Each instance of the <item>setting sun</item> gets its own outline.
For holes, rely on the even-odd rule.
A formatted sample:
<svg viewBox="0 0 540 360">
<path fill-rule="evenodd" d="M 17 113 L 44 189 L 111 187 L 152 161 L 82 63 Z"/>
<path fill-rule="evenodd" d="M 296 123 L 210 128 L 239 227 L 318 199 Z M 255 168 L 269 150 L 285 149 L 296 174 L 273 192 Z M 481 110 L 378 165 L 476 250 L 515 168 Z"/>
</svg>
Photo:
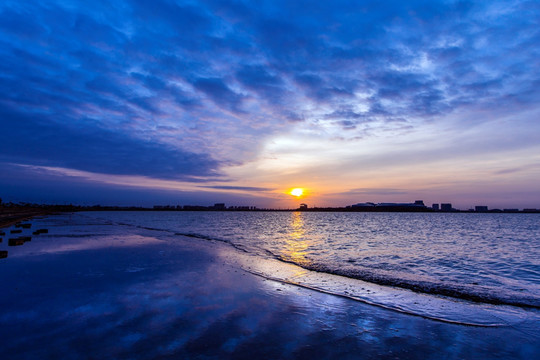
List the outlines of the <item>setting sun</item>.
<svg viewBox="0 0 540 360">
<path fill-rule="evenodd" d="M 295 188 L 290 191 L 290 195 L 296 196 L 297 197 L 301 197 L 299 196 L 303 195 L 304 191 L 302 188 Z"/>
</svg>

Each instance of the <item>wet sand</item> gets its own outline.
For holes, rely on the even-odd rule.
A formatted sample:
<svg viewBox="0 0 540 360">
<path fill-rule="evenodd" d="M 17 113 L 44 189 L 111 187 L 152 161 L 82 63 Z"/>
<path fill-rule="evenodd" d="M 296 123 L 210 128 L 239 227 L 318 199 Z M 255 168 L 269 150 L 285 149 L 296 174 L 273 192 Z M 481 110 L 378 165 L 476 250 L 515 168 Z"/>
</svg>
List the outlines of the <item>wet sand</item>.
<svg viewBox="0 0 540 360">
<path fill-rule="evenodd" d="M 0 282 L 2 289 L 0 300 L 0 336 L 2 340 L 2 358 L 11 359 L 61 358 L 65 359 L 118 358 L 145 359 L 185 358 L 196 359 L 265 359 L 395 359 L 532 359 L 540 352 L 540 338 L 530 325 L 487 328 L 448 324 L 387 310 L 352 300 L 265 279 L 246 272 L 221 258 L 219 245 L 184 237 L 171 238 L 154 231 L 103 223 L 84 222 L 79 215 L 62 215 L 33 221 L 33 228 L 48 228 L 50 233 L 33 237 L 31 242 L 9 250 L 11 256 L 0 260 Z"/>
</svg>

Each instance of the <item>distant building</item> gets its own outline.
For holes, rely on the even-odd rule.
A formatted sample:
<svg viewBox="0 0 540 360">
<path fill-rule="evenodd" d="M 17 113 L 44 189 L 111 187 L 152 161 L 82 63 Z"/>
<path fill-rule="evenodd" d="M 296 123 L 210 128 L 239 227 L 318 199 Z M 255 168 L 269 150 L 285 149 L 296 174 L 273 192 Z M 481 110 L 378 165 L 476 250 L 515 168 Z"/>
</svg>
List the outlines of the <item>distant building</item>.
<svg viewBox="0 0 540 360">
<path fill-rule="evenodd" d="M 425 207 L 425 206 L 422 200 L 418 200 L 414 202 L 416 203 L 379 203 L 375 205 L 378 207 Z"/>
<path fill-rule="evenodd" d="M 354 208 L 363 207 L 373 207 L 377 206 L 373 203 L 371 202 L 367 202 L 365 203 L 360 203 L 352 205 L 350 206 Z"/>
<path fill-rule="evenodd" d="M 452 205 L 451 203 L 441 203 L 441 210 L 444 211 L 451 211 L 453 210 Z"/>
<path fill-rule="evenodd" d="M 306 210 L 308 209 L 308 205 L 304 203 L 303 203 L 301 204 L 300 205 L 299 210 Z"/>
<path fill-rule="evenodd" d="M 432 205 L 432 209 L 437 211 L 440 210 L 439 204 L 437 203 L 433 204 Z"/>
<path fill-rule="evenodd" d="M 226 208 L 224 203 L 216 203 L 213 208 L 216 210 L 225 210 Z"/>
<path fill-rule="evenodd" d="M 240 211 L 250 210 L 250 206 L 231 206 L 230 205 L 229 210 L 242 210 Z"/>
<path fill-rule="evenodd" d="M 475 212 L 488 212 L 488 206 L 475 206 Z"/>
<path fill-rule="evenodd" d="M 184 205 L 183 208 L 183 210 L 190 211 L 199 211 L 208 210 L 209 208 L 204 206 L 194 205 Z"/>
</svg>

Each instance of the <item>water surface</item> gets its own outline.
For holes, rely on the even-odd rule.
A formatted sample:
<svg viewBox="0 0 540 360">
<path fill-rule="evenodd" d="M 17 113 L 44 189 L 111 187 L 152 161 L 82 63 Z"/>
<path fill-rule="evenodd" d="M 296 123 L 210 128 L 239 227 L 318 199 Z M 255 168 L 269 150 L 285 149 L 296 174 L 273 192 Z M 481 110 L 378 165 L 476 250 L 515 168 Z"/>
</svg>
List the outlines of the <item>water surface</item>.
<svg viewBox="0 0 540 360">
<path fill-rule="evenodd" d="M 120 223 L 223 241 L 263 258 L 270 257 L 295 264 L 309 270 L 345 276 L 379 284 L 395 286 L 431 294 L 437 294 L 493 304 L 507 304 L 540 308 L 540 214 L 396 213 L 252 212 L 158 212 L 126 213 L 119 212 L 102 214 L 88 212 L 88 216 L 102 217 Z"/>
<path fill-rule="evenodd" d="M 19 246 L 9 246 L 6 240 L 0 243 L 0 250 L 9 252 L 8 258 L 0 259 L 0 309 L 0 336 L 3 340 L 2 356 L 11 359 L 62 358 L 78 359 L 97 358 L 266 358 L 300 359 L 307 358 L 338 358 L 507 359 L 531 359 L 540 351 L 540 323 L 537 309 L 533 307 L 473 302 L 422 291 L 416 291 L 308 269 L 322 259 L 344 259 L 343 264 L 358 267 L 357 261 L 351 261 L 352 250 L 343 250 L 344 240 L 355 233 L 337 225 L 346 222 L 337 214 L 269 213 L 99 213 L 87 212 L 32 220 L 32 229 L 25 229 L 21 235 L 32 238 Z M 266 221 L 277 224 L 276 233 L 264 230 Z M 384 254 L 385 247 L 379 243 L 370 252 Z M 47 228 L 49 233 L 31 236 L 36 228 Z M 387 272 L 397 278 L 404 270 Z M 337 248 L 324 251 L 325 242 Z M 357 238 L 358 246 L 369 246 Z M 425 254 L 408 254 L 421 259 Z M 350 217 L 353 224 L 361 218 Z M 193 234 L 187 238 L 178 233 Z M 250 271 L 263 277 L 250 276 Z M 534 299 L 534 288 L 529 288 Z"/>
</svg>

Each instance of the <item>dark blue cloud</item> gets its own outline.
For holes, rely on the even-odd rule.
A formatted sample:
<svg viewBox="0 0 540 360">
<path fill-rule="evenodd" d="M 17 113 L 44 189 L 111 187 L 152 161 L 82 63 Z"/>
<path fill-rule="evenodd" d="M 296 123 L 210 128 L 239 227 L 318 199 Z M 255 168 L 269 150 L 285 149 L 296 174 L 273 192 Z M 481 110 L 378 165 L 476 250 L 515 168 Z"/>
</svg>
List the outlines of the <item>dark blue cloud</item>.
<svg viewBox="0 0 540 360">
<path fill-rule="evenodd" d="M 194 176 L 216 176 L 219 163 L 208 156 L 176 149 L 155 143 L 133 138 L 120 133 L 116 133 L 81 123 L 59 124 L 44 117 L 36 118 L 22 115 L 0 109 L 0 132 L 6 135 L 0 145 L 0 160 L 7 162 L 69 168 L 99 173 L 127 175 L 142 175 L 169 179 L 190 180 Z"/>
<path fill-rule="evenodd" d="M 139 20 L 145 23 L 149 26 L 157 25 L 160 31 L 167 27 L 177 35 L 180 36 L 195 34 L 196 35 L 213 29 L 215 25 L 211 16 L 205 14 L 206 10 L 193 4 L 169 1 L 162 1 L 158 2 L 151 0 L 136 0 L 131 2 L 133 7 L 131 13 L 134 19 Z"/>
<path fill-rule="evenodd" d="M 322 86 L 323 84 L 323 80 L 318 76 L 314 74 L 308 74 L 303 73 L 299 74 L 294 77 L 298 84 L 302 86 L 304 86 L 310 89 L 316 89 Z"/>
<path fill-rule="evenodd" d="M 418 116 L 429 116 L 447 111 L 455 105 L 463 104 L 465 97 L 492 94 L 492 85 L 509 83 L 506 70 L 519 71 L 519 64 L 526 64 L 539 36 L 533 31 L 538 7 L 526 2 L 516 5 L 529 15 L 513 18 L 515 12 L 505 13 L 501 11 L 500 22 L 482 19 L 484 5 L 463 1 L 449 2 L 399 1 L 335 2 L 329 3 L 267 2 L 253 6 L 247 2 L 210 1 L 194 4 L 164 1 L 132 1 L 124 3 L 100 3 L 88 8 L 57 5 L 41 6 L 37 3 L 33 12 L 21 7 L 5 8 L 1 14 L 6 31 L 20 38 L 22 42 L 14 44 L 12 55 L 33 40 L 41 40 L 42 49 L 71 56 L 54 61 L 57 73 L 64 64 L 78 66 L 75 76 L 90 78 L 83 84 L 93 85 L 100 77 L 112 79 L 99 93 L 104 98 L 116 96 L 151 113 L 161 114 L 152 101 L 166 92 L 183 108 L 199 103 L 199 96 L 167 86 L 164 82 L 172 75 L 191 83 L 217 105 L 228 110 L 240 111 L 243 97 L 251 92 L 263 100 L 282 107 L 280 113 L 295 113 L 290 102 L 282 102 L 284 78 L 294 79 L 303 93 L 315 101 L 330 102 L 349 97 L 353 102 L 355 91 L 376 91 L 370 116 L 411 110 Z M 470 64 L 490 64 L 490 57 L 504 65 L 497 53 L 500 45 L 477 49 L 473 44 L 480 37 L 497 40 L 522 52 L 509 69 L 498 69 L 493 76 L 487 77 Z M 125 83 L 116 84 L 128 67 L 139 67 L 162 84 L 144 82 L 145 86 L 156 92 L 153 97 L 133 96 Z M 388 75 L 393 72 L 392 66 L 408 67 L 416 61 L 420 52 L 439 69 L 439 73 L 422 74 L 413 72 Z M 391 98 L 398 106 L 393 110 L 380 102 L 379 97 Z M 406 76 L 436 78 L 429 81 L 407 81 Z M 31 71 L 43 66 L 31 60 L 28 53 L 26 65 L 33 64 Z M 38 51 L 32 55 L 43 60 L 49 57 Z M 235 88 L 234 79 L 244 86 L 243 92 Z M 483 85 L 476 91 L 470 91 L 471 84 Z M 411 97 L 423 97 L 422 106 Z M 466 96 L 457 97 L 453 94 L 463 90 Z M 91 99 L 100 104 L 107 99 Z M 48 81 L 55 78 L 48 76 L 41 80 Z M 494 5 L 492 10 L 506 7 Z"/>
<path fill-rule="evenodd" d="M 242 95 L 235 92 L 228 87 L 222 79 L 216 78 L 198 78 L 193 84 L 195 88 L 201 91 L 209 97 L 216 104 L 230 110 L 239 111 L 242 101 Z"/>
<path fill-rule="evenodd" d="M 211 186 L 207 186 L 201 185 L 200 188 L 207 188 L 219 190 L 238 190 L 252 192 L 271 191 L 276 189 L 259 187 L 239 186 L 229 186 L 223 185 Z"/>
<path fill-rule="evenodd" d="M 31 41 L 35 38 L 40 37 L 47 29 L 38 22 L 31 22 L 28 18 L 28 14 L 24 14 L 13 10 L 6 7 L 0 14 L 0 24 L 2 24 L 2 29 L 6 32 L 18 37 L 20 40 L 27 39 Z"/>
<path fill-rule="evenodd" d="M 256 66 L 243 66 L 236 74 L 237 80 L 249 89 L 263 98 L 275 104 L 280 102 L 281 99 L 285 94 L 286 89 L 281 78 L 270 73 L 268 69 L 260 65 Z"/>
<path fill-rule="evenodd" d="M 259 194 L 252 196 L 245 194 L 228 194 L 210 189 L 206 191 L 192 191 L 164 190 L 96 183 L 77 177 L 70 177 L 41 170 L 22 167 L 0 162 L 1 171 L 0 176 L 0 187 L 2 191 L 1 197 L 4 202 L 28 202 L 56 204 L 70 203 L 84 205 L 132 206 L 177 205 L 198 204 L 208 206 L 221 202 L 225 202 L 227 206 L 232 205 L 256 206 L 263 207 L 269 201 Z M 36 187 L 36 179 L 40 181 Z"/>
</svg>

